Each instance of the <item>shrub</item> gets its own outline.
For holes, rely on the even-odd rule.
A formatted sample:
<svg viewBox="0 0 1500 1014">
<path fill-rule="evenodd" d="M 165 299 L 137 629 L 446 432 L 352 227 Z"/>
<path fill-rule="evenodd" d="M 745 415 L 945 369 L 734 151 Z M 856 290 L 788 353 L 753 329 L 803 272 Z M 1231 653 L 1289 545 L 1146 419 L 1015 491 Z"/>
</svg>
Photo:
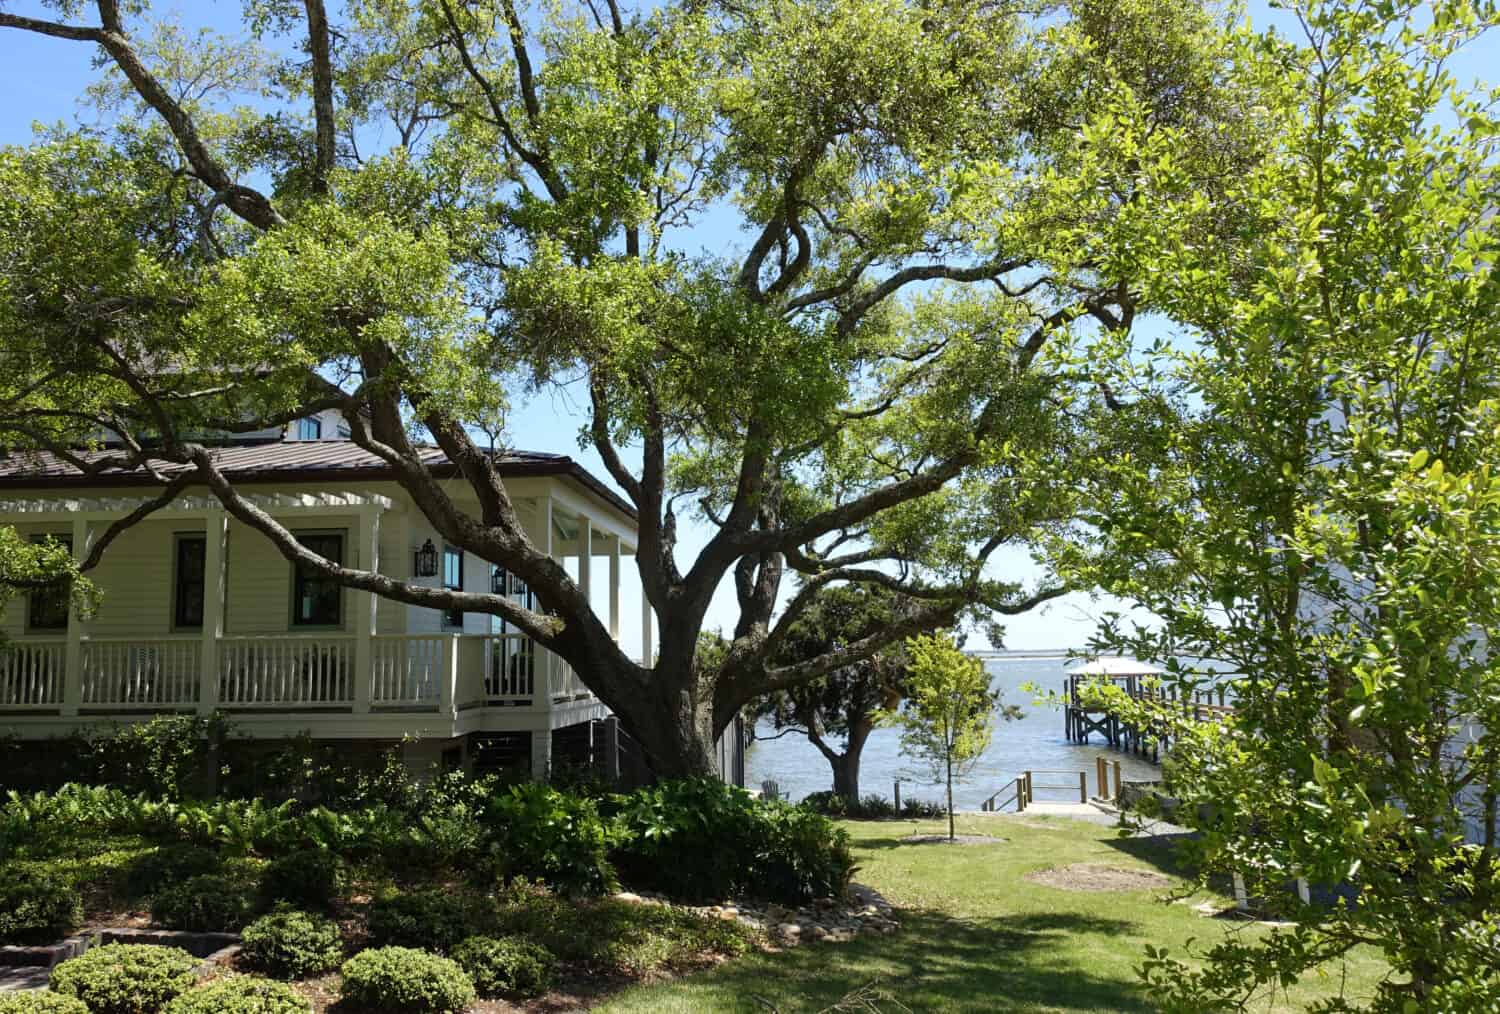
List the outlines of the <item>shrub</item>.
<svg viewBox="0 0 1500 1014">
<path fill-rule="evenodd" d="M 70 933 L 82 920 L 82 903 L 77 891 L 61 879 L 44 875 L 6 875 L 0 876 L 0 943 L 35 944 L 50 943 Z"/>
<path fill-rule="evenodd" d="M 513 884 L 505 890 L 499 917 L 501 932 L 539 942 L 560 959 L 627 975 L 639 975 L 665 965 L 686 963 L 709 951 L 737 956 L 749 949 L 756 933 L 738 922 L 704 916 L 673 906 L 635 903 L 612 898 L 575 903 L 560 898 L 539 885 Z"/>
<path fill-rule="evenodd" d="M 377 900 L 371 905 L 367 928 L 371 942 L 377 946 L 417 947 L 445 953 L 467 937 L 483 933 L 493 928 L 495 917 L 494 907 L 488 900 L 439 888 L 400 894 Z"/>
<path fill-rule="evenodd" d="M 310 1014 L 312 1007 L 310 1002 L 284 983 L 249 977 L 235 977 L 218 980 L 180 995 L 167 1004 L 161 1014 Z"/>
<path fill-rule="evenodd" d="M 343 965 L 341 997 L 351 1005 L 378 1011 L 443 1014 L 456 1014 L 475 1001 L 476 995 L 473 984 L 461 968 L 451 960 L 419 950 L 402 947 L 385 947 L 359 953 Z"/>
<path fill-rule="evenodd" d="M 491 853 L 506 880 L 521 876 L 541 879 L 568 895 L 600 895 L 617 886 L 616 871 L 608 856 L 622 838 L 616 822 L 603 818 L 595 801 L 565 794 L 548 785 L 525 782 L 491 798 L 485 815 L 491 838 Z"/>
<path fill-rule="evenodd" d="M 197 876 L 218 873 L 223 862 L 216 851 L 192 845 L 166 845 L 144 854 L 130 864 L 126 871 L 124 887 L 127 897 L 133 900 L 149 898 L 164 888 Z"/>
<path fill-rule="evenodd" d="M 49 991 L 33 991 L 29 992 L 0 993 L 0 1014 L 89 1014 L 88 1007 L 78 999 Z"/>
<path fill-rule="evenodd" d="M 263 871 L 260 882 L 260 894 L 269 903 L 284 901 L 303 908 L 327 909 L 331 906 L 343 883 L 345 874 L 342 862 L 336 854 L 324 849 L 309 849 L 290 853 L 273 860 Z"/>
<path fill-rule="evenodd" d="M 338 966 L 343 958 L 343 943 L 338 925 L 324 916 L 288 909 L 280 909 L 253 922 L 242 932 L 242 958 L 252 967 L 280 977 L 297 978 L 328 971 Z"/>
<path fill-rule="evenodd" d="M 530 997 L 540 995 L 550 989 L 554 978 L 556 960 L 553 954 L 542 945 L 519 937 L 476 937 L 465 940 L 454 949 L 451 957 L 470 977 L 479 995 L 485 997 L 507 996 Z"/>
<path fill-rule="evenodd" d="M 194 985 L 198 959 L 178 948 L 113 943 L 88 950 L 80 956 L 60 963 L 51 972 L 50 984 L 53 991 L 82 1000 L 93 1014 L 150 1014 Z"/>
<path fill-rule="evenodd" d="M 902 801 L 900 816 L 910 819 L 936 819 L 946 817 L 947 811 L 944 805 L 936 802 L 914 798 L 909 798 Z"/>
<path fill-rule="evenodd" d="M 193 877 L 179 884 L 161 890 L 151 902 L 152 922 L 168 928 L 200 932 L 233 931 L 240 929 L 250 919 L 253 909 L 248 893 L 242 885 L 226 877 L 211 874 Z"/>
<path fill-rule="evenodd" d="M 795 904 L 814 897 L 842 894 L 854 869 L 847 834 L 818 813 L 782 802 L 754 799 L 745 791 L 710 778 L 664 783 L 612 798 L 625 830 L 625 842 L 614 858 L 628 881 L 692 900 L 716 900 L 745 894 Z"/>
</svg>

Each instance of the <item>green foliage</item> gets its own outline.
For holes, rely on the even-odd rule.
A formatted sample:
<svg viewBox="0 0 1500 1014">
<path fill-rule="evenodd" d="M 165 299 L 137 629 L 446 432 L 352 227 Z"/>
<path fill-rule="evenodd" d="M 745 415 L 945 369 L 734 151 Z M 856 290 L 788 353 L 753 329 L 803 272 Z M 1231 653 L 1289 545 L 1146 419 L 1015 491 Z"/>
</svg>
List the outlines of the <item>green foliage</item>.
<svg viewBox="0 0 1500 1014">
<path fill-rule="evenodd" d="M 219 979 L 179 995 L 162 1008 L 162 1014 L 311 1014 L 312 1004 L 286 984 L 257 978 L 237 976 Z"/>
<path fill-rule="evenodd" d="M 83 905 L 77 890 L 67 883 L 48 875 L 14 875 L 7 872 L 0 880 L 0 944 L 47 944 L 67 935 L 83 921 Z"/>
<path fill-rule="evenodd" d="M 525 998 L 541 995 L 550 989 L 555 977 L 556 958 L 542 945 L 520 937 L 476 937 L 466 939 L 452 951 L 452 959 L 469 975 L 480 997 L 512 997 Z"/>
<path fill-rule="evenodd" d="M 124 887 L 126 896 L 133 900 L 151 898 L 163 889 L 198 876 L 219 873 L 224 862 L 217 852 L 209 848 L 185 844 L 170 844 L 161 846 L 140 856 L 131 863 L 125 872 Z"/>
<path fill-rule="evenodd" d="M 166 928 L 200 932 L 238 931 L 252 917 L 254 907 L 251 892 L 240 882 L 218 874 L 206 874 L 193 877 L 162 889 L 151 900 L 151 916 L 155 924 Z"/>
<path fill-rule="evenodd" d="M 1000 693 L 992 689 L 990 677 L 980 660 L 964 653 L 947 633 L 911 638 L 907 643 L 911 661 L 906 698 L 899 711 L 886 712 L 883 720 L 901 726 L 901 752 L 927 764 L 937 780 L 945 780 L 950 831 L 953 836 L 953 780 L 973 767 L 989 746 L 996 718 L 1013 719 L 1020 714 L 1014 707 L 999 708 Z"/>
<path fill-rule="evenodd" d="M 346 877 L 344 865 L 337 854 L 324 849 L 304 849 L 274 858 L 262 872 L 259 886 L 261 898 L 267 903 L 286 902 L 298 907 L 324 909 L 331 907 Z"/>
<path fill-rule="evenodd" d="M 711 778 L 663 783 L 612 799 L 626 836 L 615 856 L 626 881 L 690 900 L 721 900 L 744 895 L 794 903 L 817 897 L 842 895 L 854 870 L 845 833 L 821 815 L 785 803 L 756 800 L 745 791 Z"/>
<path fill-rule="evenodd" d="M 364 951 L 345 962 L 342 968 L 341 996 L 345 1001 L 362 1009 L 415 1014 L 458 1014 L 476 999 L 474 986 L 462 969 L 451 960 L 419 950 L 392 946 Z"/>
<path fill-rule="evenodd" d="M 154 1014 L 168 1001 L 193 987 L 199 961 L 186 951 L 169 947 L 112 943 L 90 949 L 80 956 L 60 963 L 51 971 L 50 986 L 55 992 L 81 999 L 93 1014 Z"/>
<path fill-rule="evenodd" d="M 89 1014 L 89 1008 L 81 1001 L 73 997 L 47 991 L 27 991 L 0 994 L 0 1014 Z"/>
<path fill-rule="evenodd" d="M 495 913 L 494 904 L 485 897 L 448 889 L 431 889 L 393 895 L 378 899 L 371 904 L 367 928 L 373 945 L 421 948 L 446 953 L 466 938 L 484 933 L 494 927 Z"/>
<path fill-rule="evenodd" d="M 745 953 L 753 944 L 756 934 L 738 923 L 700 915 L 673 906 L 645 904 L 608 898 L 580 901 L 565 900 L 540 886 L 516 881 L 502 893 L 499 917 L 499 931 L 541 944 L 560 959 L 617 974 L 640 975 L 665 966 L 699 960 L 705 952 L 731 956 Z"/>
<path fill-rule="evenodd" d="M 929 819 L 946 815 L 946 808 L 938 803 L 910 797 L 903 798 L 899 811 L 893 802 L 877 794 L 865 794 L 852 806 L 843 795 L 829 791 L 809 794 L 798 804 L 827 816 L 860 819 L 885 819 L 899 816 L 910 819 Z"/>
<path fill-rule="evenodd" d="M 251 967 L 282 978 L 300 978 L 328 971 L 338 966 L 343 959 L 344 945 L 338 924 L 322 915 L 285 908 L 278 909 L 251 922 L 241 933 L 243 960 Z"/>
<path fill-rule="evenodd" d="M 1116 620 L 1100 632 L 1101 647 L 1167 662 L 1164 689 L 1184 694 L 1222 680 L 1232 690 L 1233 722 L 1197 724 L 1176 708 L 1104 698 L 1129 721 L 1157 723 L 1172 736 L 1178 817 L 1196 826 L 1192 856 L 1207 872 L 1240 872 L 1270 912 L 1293 927 L 1261 941 L 1151 954 L 1144 968 L 1155 1006 L 1179 1011 L 1257 1006 L 1326 958 L 1374 942 L 1394 970 L 1373 992 L 1339 997 L 1327 1010 L 1480 1010 L 1493 1008 L 1497 980 L 1482 968 L 1500 888 L 1492 857 L 1474 869 L 1468 844 L 1493 835 L 1500 768 L 1500 671 L 1494 660 L 1500 617 L 1493 576 L 1500 561 L 1500 312 L 1493 263 L 1500 236 L 1491 186 L 1499 126 L 1491 93 L 1465 90 L 1450 70 L 1460 49 L 1500 23 L 1494 4 L 1449 0 L 1417 6 L 1331 1 L 1302 4 L 1295 38 L 1245 33 L 1237 41 L 1240 71 L 1270 132 L 1253 169 L 1228 181 L 1227 197 L 1241 221 L 1230 243 L 1205 243 L 1198 226 L 1217 206 L 1178 165 L 1143 157 L 1140 224 L 1120 247 L 1148 299 L 1176 323 L 1173 341 L 1140 348 L 1101 340 L 1088 366 L 1110 390 L 1140 392 L 1117 411 L 1100 411 L 1101 446 L 1087 472 L 1092 542 L 1054 548 L 1079 582 L 1098 585 L 1155 615 L 1149 630 Z M 1348 892 L 1353 904 L 1305 907 L 1284 884 L 1292 876 Z M 1149 144 L 1141 119 L 1122 102 L 1113 138 L 1133 146 Z M 1164 205 L 1197 207 L 1184 217 L 1161 215 Z"/>
<path fill-rule="evenodd" d="M 590 799 L 565 794 L 548 785 L 525 782 L 493 797 L 485 810 L 485 822 L 489 837 L 489 857 L 506 879 L 520 876 L 543 879 L 565 893 L 577 895 L 599 895 L 615 886 L 615 870 L 609 859 L 610 850 L 618 844 L 622 835 L 613 822 L 601 817 L 597 804 Z"/>
</svg>

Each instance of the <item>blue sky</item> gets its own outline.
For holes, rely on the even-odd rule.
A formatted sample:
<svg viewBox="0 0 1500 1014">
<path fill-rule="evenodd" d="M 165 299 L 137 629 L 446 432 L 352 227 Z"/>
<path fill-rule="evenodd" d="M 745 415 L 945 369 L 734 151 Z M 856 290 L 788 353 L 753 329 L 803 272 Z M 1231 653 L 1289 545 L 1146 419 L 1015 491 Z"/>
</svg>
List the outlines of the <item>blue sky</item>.
<svg viewBox="0 0 1500 1014">
<path fill-rule="evenodd" d="M 33 124 L 93 119 L 93 113 L 79 107 L 78 98 L 99 73 L 91 66 L 91 46 L 12 30 L 0 30 L 0 139 L 0 144 L 25 144 L 31 139 Z M 548 392 L 512 407 L 509 438 L 514 446 L 572 454 L 602 478 L 606 474 L 595 453 L 579 446 L 577 436 L 587 401 L 576 388 Z M 1006 647 L 1018 649 L 1071 648 L 1083 646 L 1102 611 L 1120 607 L 1119 603 L 1075 593 L 1025 615 L 1008 619 Z M 177 13 L 186 25 L 212 24 L 232 36 L 240 35 L 239 0 L 155 5 L 157 13 Z M 1500 63 L 1500 33 L 1493 33 L 1463 53 L 1451 66 L 1461 81 L 1494 80 Z M 1037 579 L 1037 569 L 1024 552 L 1016 551 L 998 558 L 993 568 L 998 576 L 1028 580 Z M 627 651 L 638 645 L 639 596 L 628 575 L 622 603 Z M 1292 34 L 1296 23 L 1286 12 L 1257 1 L 1249 5 L 1249 17 L 1254 26 L 1273 25 Z M 732 595 L 727 585 L 721 588 L 709 616 L 709 627 L 732 628 L 735 616 Z M 745 244 L 743 237 L 720 229 L 683 245 L 721 247 Z M 0 2 L 9 13 L 52 19 L 56 14 L 35 1 Z M 681 534 L 685 561 L 709 535 L 702 525 L 686 524 Z"/>
</svg>

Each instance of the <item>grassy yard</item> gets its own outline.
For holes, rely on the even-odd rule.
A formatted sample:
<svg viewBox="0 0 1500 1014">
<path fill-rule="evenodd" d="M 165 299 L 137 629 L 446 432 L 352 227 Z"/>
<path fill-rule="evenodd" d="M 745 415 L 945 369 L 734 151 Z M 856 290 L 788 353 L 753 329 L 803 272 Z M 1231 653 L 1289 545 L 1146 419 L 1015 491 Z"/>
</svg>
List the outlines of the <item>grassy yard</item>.
<svg viewBox="0 0 1500 1014">
<path fill-rule="evenodd" d="M 913 1011 L 1149 1011 L 1133 970 L 1146 943 L 1178 946 L 1191 937 L 1203 943 L 1225 932 L 1262 932 L 1239 921 L 1207 918 L 1193 908 L 1207 896 L 1167 902 L 1167 890 L 1070 891 L 1023 879 L 1023 874 L 1074 864 L 1097 864 L 1176 875 L 1166 848 L 1143 840 L 1121 840 L 1113 829 L 1059 818 L 975 817 L 960 821 L 960 832 L 994 834 L 1007 840 L 990 844 L 957 846 L 903 843 L 903 836 L 947 829 L 935 823 L 849 822 L 861 868 L 856 879 L 877 889 L 902 910 L 902 931 L 892 937 L 865 937 L 845 945 L 814 944 L 777 954 L 756 954 L 677 981 L 629 989 L 596 1009 L 613 1014 L 777 1010 L 785 1014 L 821 1011 L 852 991 L 876 981 Z M 1300 1011 L 1313 999 L 1345 989 L 1350 996 L 1366 995 L 1385 968 L 1373 950 L 1273 998 L 1268 996 L 1252 1010 Z"/>
</svg>

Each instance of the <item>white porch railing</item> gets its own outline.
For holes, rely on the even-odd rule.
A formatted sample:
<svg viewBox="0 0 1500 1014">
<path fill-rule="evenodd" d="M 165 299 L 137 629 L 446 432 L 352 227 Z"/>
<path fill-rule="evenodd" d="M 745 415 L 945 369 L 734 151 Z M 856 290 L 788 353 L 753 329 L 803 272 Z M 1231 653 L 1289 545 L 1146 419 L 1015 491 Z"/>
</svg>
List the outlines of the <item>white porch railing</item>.
<svg viewBox="0 0 1500 1014">
<path fill-rule="evenodd" d="M 220 639 L 220 691 L 218 697 L 221 707 L 326 707 L 349 706 L 353 701 L 353 661 L 356 639 L 347 635 L 272 635 L 227 637 Z"/>
<path fill-rule="evenodd" d="M 375 706 L 403 705 L 408 706 L 428 705 L 435 707 L 439 706 L 445 670 L 445 660 L 453 637 L 442 635 L 381 635 L 372 638 L 372 684 L 371 703 Z"/>
<path fill-rule="evenodd" d="M 25 639 L 0 646 L 0 709 L 100 713 L 192 708 L 364 711 L 370 709 L 402 709 L 448 713 L 488 705 L 542 709 L 587 695 L 587 689 L 564 661 L 520 634 L 489 635 L 429 634 L 370 636 L 367 669 L 360 672 L 355 663 L 364 656 L 360 639 L 350 633 L 249 635 L 220 637 L 215 644 L 193 636 L 142 638 L 81 638 L 77 660 L 79 671 L 71 702 L 67 672 L 69 654 L 66 639 Z M 217 688 L 204 679 L 205 661 L 218 661 Z"/>
<path fill-rule="evenodd" d="M 0 708 L 54 708 L 62 702 L 64 688 L 66 640 L 58 639 L 19 641 L 0 646 Z"/>
<path fill-rule="evenodd" d="M 521 634 L 489 635 L 484 638 L 485 650 L 484 665 L 486 697 L 491 699 L 530 700 L 534 697 L 538 651 L 531 639 Z"/>
<path fill-rule="evenodd" d="M 89 639 L 83 640 L 81 648 L 81 703 L 87 707 L 109 706 L 123 709 L 154 708 L 196 704 L 200 691 L 201 640 L 197 638 L 129 639 Z"/>
</svg>

